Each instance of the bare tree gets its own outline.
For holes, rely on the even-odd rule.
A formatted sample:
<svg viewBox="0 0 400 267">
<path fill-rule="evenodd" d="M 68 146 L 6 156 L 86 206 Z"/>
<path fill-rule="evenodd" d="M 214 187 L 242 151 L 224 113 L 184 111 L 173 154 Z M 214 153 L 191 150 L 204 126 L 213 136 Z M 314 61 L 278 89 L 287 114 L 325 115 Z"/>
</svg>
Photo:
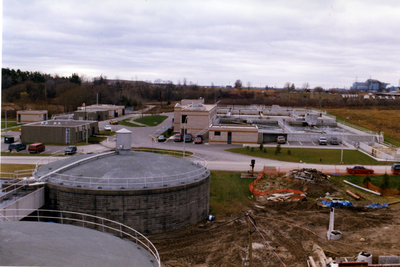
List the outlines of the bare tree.
<svg viewBox="0 0 400 267">
<path fill-rule="evenodd" d="M 242 81 L 239 79 L 235 81 L 234 87 L 238 89 L 241 89 L 242 87 Z"/>
<path fill-rule="evenodd" d="M 307 82 L 303 84 L 302 89 L 305 91 L 307 91 L 310 87 L 308 82 Z"/>
</svg>

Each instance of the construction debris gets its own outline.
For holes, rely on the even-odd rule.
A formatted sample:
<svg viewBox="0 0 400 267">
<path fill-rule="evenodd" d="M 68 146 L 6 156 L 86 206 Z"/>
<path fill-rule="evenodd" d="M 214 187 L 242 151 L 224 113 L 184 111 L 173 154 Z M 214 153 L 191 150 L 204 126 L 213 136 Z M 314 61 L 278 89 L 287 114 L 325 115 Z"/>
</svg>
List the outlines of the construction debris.
<svg viewBox="0 0 400 267">
<path fill-rule="evenodd" d="M 324 200 L 319 203 L 321 204 L 325 207 L 353 207 L 353 203 L 349 201 L 342 200 L 342 201 L 337 200 L 329 201 Z"/>
<path fill-rule="evenodd" d="M 382 204 L 378 203 L 374 203 L 370 204 L 364 207 L 369 208 L 378 209 L 385 208 L 389 209 L 390 208 L 388 204 L 386 203 Z"/>
<path fill-rule="evenodd" d="M 361 198 L 361 196 L 355 193 L 350 191 L 351 190 L 346 190 L 346 194 L 357 200 L 360 200 Z"/>
<path fill-rule="evenodd" d="M 379 195 L 380 197 L 381 193 L 377 192 L 374 191 L 360 186 L 354 184 L 346 180 L 343 180 L 343 182 L 347 184 L 357 188 L 363 190 L 367 192 L 372 193 L 376 195 Z"/>
<path fill-rule="evenodd" d="M 288 177 L 294 178 L 297 179 L 304 180 L 308 182 L 318 182 L 326 180 L 328 180 L 330 177 L 319 171 L 315 169 L 308 168 L 305 168 L 301 169 L 295 169 L 290 171 L 285 175 Z"/>
</svg>

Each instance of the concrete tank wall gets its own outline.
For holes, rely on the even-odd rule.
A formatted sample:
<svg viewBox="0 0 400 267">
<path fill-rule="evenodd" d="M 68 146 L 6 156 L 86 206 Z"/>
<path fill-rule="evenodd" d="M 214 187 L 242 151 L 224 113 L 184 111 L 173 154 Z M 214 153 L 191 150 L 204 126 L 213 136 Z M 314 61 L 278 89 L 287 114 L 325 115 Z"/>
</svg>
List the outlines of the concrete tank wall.
<svg viewBox="0 0 400 267">
<path fill-rule="evenodd" d="M 181 186 L 168 188 L 149 190 L 91 190 L 65 187 L 57 185 L 48 184 L 46 190 L 46 208 L 60 210 L 64 210 L 87 213 L 117 221 L 127 225 L 143 233 L 158 233 L 178 229 L 195 224 L 207 217 L 209 209 L 209 184 L 210 178 L 208 177 L 198 182 Z"/>
</svg>

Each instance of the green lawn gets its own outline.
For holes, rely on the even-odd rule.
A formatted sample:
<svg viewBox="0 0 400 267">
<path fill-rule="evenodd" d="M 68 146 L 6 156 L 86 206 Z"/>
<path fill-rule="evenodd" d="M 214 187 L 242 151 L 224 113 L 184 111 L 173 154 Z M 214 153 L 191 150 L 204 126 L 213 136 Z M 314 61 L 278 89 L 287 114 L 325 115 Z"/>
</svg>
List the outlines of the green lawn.
<svg viewBox="0 0 400 267">
<path fill-rule="evenodd" d="M 116 134 L 116 133 L 117 132 L 113 131 L 100 130 L 99 133 L 99 135 L 112 136 Z"/>
<path fill-rule="evenodd" d="M 132 122 L 131 123 L 131 118 L 129 118 L 119 121 L 119 124 L 122 125 L 130 127 L 143 127 L 142 125 L 136 124 Z"/>
<path fill-rule="evenodd" d="M 153 115 L 149 116 L 145 116 L 134 120 L 137 122 L 144 124 L 148 126 L 155 126 L 163 122 L 168 116 L 162 115 Z"/>
<path fill-rule="evenodd" d="M 389 175 L 388 178 L 388 188 L 391 189 L 395 189 L 400 190 L 400 176 L 395 176 Z M 361 186 L 364 182 L 364 179 L 366 179 L 366 176 L 354 175 L 352 176 L 347 176 L 343 179 L 345 179 L 350 182 Z M 372 175 L 374 176 L 369 176 L 370 179 L 372 184 L 381 188 L 384 180 L 384 176 L 383 175 L 377 176 Z"/>
<path fill-rule="evenodd" d="M 31 154 L 26 151 L 27 152 L 18 152 L 12 151 L 14 152 L 0 152 L 0 156 L 58 156 L 65 156 L 63 155 L 55 154 L 37 153 L 33 153 Z"/>
<path fill-rule="evenodd" d="M 248 187 L 250 183 L 253 179 L 240 179 L 240 173 L 236 172 L 212 171 L 210 177 L 210 214 L 218 216 L 219 215 L 226 215 L 228 216 L 233 214 L 236 215 L 246 207 L 250 203 L 252 195 L 251 194 Z"/>
<path fill-rule="evenodd" d="M 37 166 L 33 164 L 0 164 L 0 171 L 3 172 L 11 172 L 25 170 L 33 169 Z"/>
<path fill-rule="evenodd" d="M 15 121 L 7 121 L 7 126 L 5 122 L 5 121 L 2 120 L 1 123 L 1 129 L 3 129 L 11 127 L 18 126 L 17 122 Z"/>
<path fill-rule="evenodd" d="M 340 164 L 341 153 L 341 149 L 317 149 L 295 148 L 281 148 L 281 153 L 275 154 L 276 148 L 269 147 L 262 151 L 260 151 L 258 147 L 253 148 L 237 148 L 227 149 L 227 151 L 258 157 L 271 159 L 283 161 L 294 162 L 316 163 L 329 164 Z M 355 150 L 343 150 L 343 158 L 344 164 L 351 164 L 374 165 L 388 165 L 392 163 L 384 162 L 379 162 L 360 152 Z"/>
</svg>

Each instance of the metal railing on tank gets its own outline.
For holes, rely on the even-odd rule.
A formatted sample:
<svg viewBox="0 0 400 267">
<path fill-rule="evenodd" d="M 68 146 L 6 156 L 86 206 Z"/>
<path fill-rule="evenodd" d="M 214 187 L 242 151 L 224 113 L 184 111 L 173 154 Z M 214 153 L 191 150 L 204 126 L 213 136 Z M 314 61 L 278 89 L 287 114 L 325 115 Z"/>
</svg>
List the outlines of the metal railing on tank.
<svg viewBox="0 0 400 267">
<path fill-rule="evenodd" d="M 193 170 L 183 172 L 176 174 L 168 175 L 168 174 L 156 176 L 132 177 L 127 178 L 125 177 L 96 177 L 66 174 L 55 172 L 48 176 L 51 183 L 56 183 L 61 185 L 77 187 L 84 187 L 100 189 L 129 189 L 133 187 L 136 188 L 161 188 L 172 185 L 176 186 L 202 180 L 210 175 L 207 166 L 207 161 L 197 156 L 192 155 L 184 158 L 197 167 Z M 174 155 L 181 158 L 181 153 L 173 151 L 158 151 L 155 153 L 164 153 L 170 155 Z M 140 149 L 139 151 L 147 152 L 147 151 L 151 152 L 151 148 L 147 149 Z"/>
<path fill-rule="evenodd" d="M 159 253 L 151 241 L 142 234 L 134 229 L 128 226 L 118 222 L 101 217 L 77 212 L 67 211 L 62 211 L 41 209 L 37 210 L 31 209 L 4 209 L 0 211 L 0 221 L 17 221 L 24 219 L 29 221 L 46 222 L 50 222 L 64 224 L 70 224 L 113 234 L 113 235 L 122 239 L 126 239 L 139 245 L 148 251 L 155 259 L 157 266 L 161 267 L 161 263 Z M 31 214 L 26 216 L 17 214 L 19 211 L 24 213 L 28 212 Z"/>
</svg>

